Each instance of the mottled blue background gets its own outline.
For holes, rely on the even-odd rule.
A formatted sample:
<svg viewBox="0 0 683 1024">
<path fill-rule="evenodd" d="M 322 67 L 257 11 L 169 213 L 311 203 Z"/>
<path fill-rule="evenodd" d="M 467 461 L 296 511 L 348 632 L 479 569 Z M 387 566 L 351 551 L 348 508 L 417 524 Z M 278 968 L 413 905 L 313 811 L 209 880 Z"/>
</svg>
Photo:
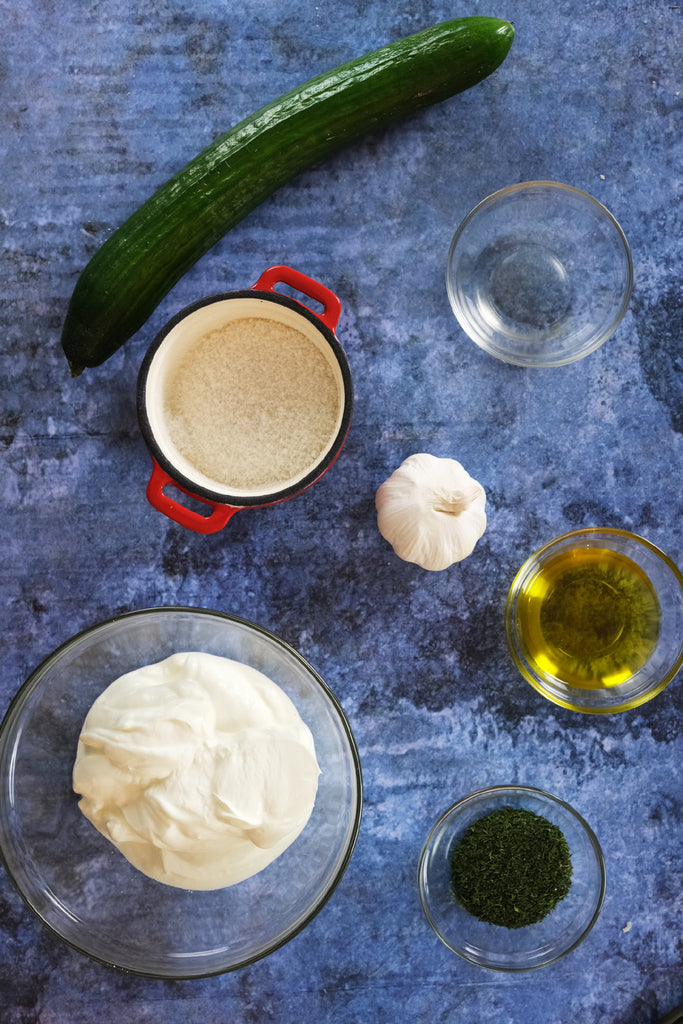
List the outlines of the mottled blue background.
<svg viewBox="0 0 683 1024">
<path fill-rule="evenodd" d="M 681 297 L 681 8 L 664 0 L 505 0 L 449 4 L 426 0 L 0 0 L 0 209 L 1 551 L 0 604 L 4 610 L 0 714 L 34 665 L 73 633 L 120 610 L 176 603 L 226 610 L 268 627 L 301 651 L 338 694 L 357 737 L 365 778 L 365 811 L 355 855 L 333 899 L 306 930 L 272 956 L 234 975 L 182 983 L 146 981 L 95 965 L 46 933 L 0 871 L 0 1020 L 5 1024 L 289 1022 L 393 1022 L 649 1024 L 683 1000 L 681 929 L 682 679 L 642 709 L 615 717 L 583 717 L 546 703 L 516 674 L 505 649 L 501 614 L 515 568 L 532 550 L 566 528 L 615 524 L 641 533 L 682 562 L 683 301 Z M 349 440 L 337 464 L 310 492 L 275 508 L 238 513 L 224 533 L 202 538 L 174 525 L 148 506 L 143 495 L 150 464 L 135 418 L 135 382 L 141 358 L 157 329 L 181 306 L 212 291 L 250 286 L 266 266 L 286 262 L 332 287 L 344 305 L 338 333 L 352 364 L 357 400 Z M 366 139 L 292 181 L 241 223 L 176 286 L 141 332 L 107 363 L 72 381 L 59 345 L 60 326 L 78 273 L 98 245 L 162 182 L 222 130 L 310 75 L 444 18 L 479 12 L 514 20 L 517 40 L 500 71 L 474 89 Z M 483 971 L 454 958 L 432 934 L 421 912 L 414 879 L 421 844 L 433 821 L 451 802 L 479 786 L 512 781 L 540 785 L 572 803 L 592 824 L 605 851 L 609 884 L 603 913 L 584 945 L 554 967 L 519 977 Z M 447 303 L 443 273 L 450 237 L 469 208 L 499 186 L 539 177 L 558 179 L 591 192 L 615 213 L 632 245 L 636 282 L 632 306 L 616 335 L 598 352 L 571 367 L 535 372 L 504 366 L 479 351 L 460 331 Z M 458 458 L 487 491 L 489 526 L 473 555 L 458 567 L 433 575 L 398 560 L 376 530 L 375 489 L 404 458 L 418 450 Z"/>
</svg>

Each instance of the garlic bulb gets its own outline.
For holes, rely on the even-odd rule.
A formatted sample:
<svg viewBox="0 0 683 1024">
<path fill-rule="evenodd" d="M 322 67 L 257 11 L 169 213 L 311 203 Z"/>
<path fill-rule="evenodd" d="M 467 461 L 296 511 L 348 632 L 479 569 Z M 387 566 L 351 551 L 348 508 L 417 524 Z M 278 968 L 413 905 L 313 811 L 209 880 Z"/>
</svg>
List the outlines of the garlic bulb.
<svg viewBox="0 0 683 1024">
<path fill-rule="evenodd" d="M 414 563 L 428 570 L 441 570 L 465 558 L 471 553 L 486 527 L 485 503 L 486 497 L 483 487 L 471 477 L 459 462 L 422 453 L 409 456 L 378 489 L 376 499 L 379 531 L 401 559 Z"/>
</svg>

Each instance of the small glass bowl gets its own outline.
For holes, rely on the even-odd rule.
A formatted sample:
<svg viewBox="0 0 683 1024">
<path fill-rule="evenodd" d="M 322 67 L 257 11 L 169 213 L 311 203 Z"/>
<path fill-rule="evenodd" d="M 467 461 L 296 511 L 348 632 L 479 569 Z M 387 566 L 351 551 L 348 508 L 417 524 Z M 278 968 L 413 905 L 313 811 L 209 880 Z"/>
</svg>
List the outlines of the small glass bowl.
<svg viewBox="0 0 683 1024">
<path fill-rule="evenodd" d="M 505 608 L 505 627 L 508 646 L 515 663 L 524 678 L 547 699 L 570 710 L 594 714 L 615 713 L 635 708 L 656 696 L 673 680 L 683 664 L 683 576 L 671 559 L 652 543 L 625 530 L 607 527 L 580 529 L 563 534 L 546 544 L 528 558 L 518 571 L 511 585 Z M 549 567 L 560 564 L 569 569 L 585 563 L 594 553 L 604 563 L 605 558 L 616 566 L 617 574 L 629 569 L 653 591 L 659 606 L 658 632 L 653 633 L 649 655 L 640 667 L 633 666 L 630 675 L 620 671 L 600 682 L 570 680 L 559 669 L 551 648 L 539 644 L 539 599 L 547 595 L 545 578 Z M 601 664 L 607 665 L 620 637 L 603 632 L 591 635 L 592 645 L 599 636 Z M 604 603 L 608 608 L 613 594 L 610 579 L 590 584 L 604 587 Z"/>
<path fill-rule="evenodd" d="M 453 238 L 448 257 L 446 280 L 450 304 L 463 330 L 485 351 L 507 363 L 528 367 L 550 367 L 571 363 L 598 349 L 616 330 L 629 305 L 633 284 L 633 265 L 628 243 L 617 221 L 601 203 L 578 188 L 551 181 L 533 181 L 506 187 L 480 202 L 463 221 Z"/>
<path fill-rule="evenodd" d="M 325 683 L 297 652 L 263 628 L 226 614 L 199 609 L 166 607 L 133 612 L 97 625 L 73 637 L 45 660 L 20 688 L 0 726 L 0 853 L 12 881 L 29 907 L 49 929 L 75 949 L 101 963 L 147 977 L 170 979 L 203 977 L 241 968 L 276 950 L 305 927 L 330 898 L 347 867 L 358 834 L 362 801 L 361 767 L 355 742 L 343 709 Z M 195 650 L 232 658 L 260 670 L 285 690 L 312 732 L 322 773 L 312 814 L 300 836 L 268 867 L 237 885 L 213 891 L 187 891 L 154 881 L 133 867 L 81 814 L 71 778 L 81 726 L 94 699 L 119 675 L 181 651 Z"/>
<path fill-rule="evenodd" d="M 472 964 L 494 970 L 508 972 L 530 971 L 552 964 L 576 948 L 586 937 L 598 918 L 604 898 L 606 882 L 604 860 L 598 840 L 586 822 L 570 805 L 542 790 L 527 786 L 501 785 L 477 791 L 458 801 L 443 814 L 432 828 L 422 849 L 418 870 L 418 886 L 422 908 L 433 931 L 451 951 Z M 522 808 L 543 817 L 561 830 L 570 849 L 572 862 L 572 880 L 569 892 L 542 921 L 525 927 L 512 929 L 486 923 L 473 916 L 459 904 L 451 892 L 450 865 L 452 853 L 467 829 L 474 821 L 503 807 Z"/>
</svg>

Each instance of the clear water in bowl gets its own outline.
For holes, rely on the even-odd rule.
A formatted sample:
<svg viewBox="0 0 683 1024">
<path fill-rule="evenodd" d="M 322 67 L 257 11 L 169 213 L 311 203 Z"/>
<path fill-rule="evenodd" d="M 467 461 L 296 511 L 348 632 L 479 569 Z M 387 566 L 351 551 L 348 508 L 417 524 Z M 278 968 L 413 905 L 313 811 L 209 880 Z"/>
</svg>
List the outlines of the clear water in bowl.
<svg viewBox="0 0 683 1024">
<path fill-rule="evenodd" d="M 632 285 L 632 263 L 627 241 L 615 219 L 598 201 L 576 189 L 559 183 L 538 181 L 507 187 L 481 201 L 462 222 L 453 238 L 448 258 L 446 279 L 449 301 L 463 331 L 483 349 L 503 361 L 524 366 L 549 367 L 570 363 L 595 350 L 613 333 L 628 307 Z"/>
<path fill-rule="evenodd" d="M 484 250 L 475 265 L 475 286 L 480 315 L 495 329 L 527 335 L 530 341 L 540 332 L 544 337 L 548 330 L 562 323 L 571 305 L 572 292 L 570 272 L 552 249 L 540 243 L 510 240 L 498 243 Z"/>
</svg>

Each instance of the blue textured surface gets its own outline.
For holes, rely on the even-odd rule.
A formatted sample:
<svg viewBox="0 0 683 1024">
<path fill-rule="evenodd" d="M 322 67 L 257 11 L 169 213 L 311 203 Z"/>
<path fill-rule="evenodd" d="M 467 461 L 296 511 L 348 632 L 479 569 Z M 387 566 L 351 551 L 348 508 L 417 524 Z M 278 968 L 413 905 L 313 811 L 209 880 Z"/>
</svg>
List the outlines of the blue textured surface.
<svg viewBox="0 0 683 1024">
<path fill-rule="evenodd" d="M 109 0 L 0 0 L 0 223 L 3 249 L 0 318 L 3 665 L 0 677 L 0 714 L 34 665 L 74 632 L 120 610 L 178 603 L 226 610 L 268 627 L 300 650 L 332 687 L 346 709 L 359 744 L 365 779 L 365 811 L 355 855 L 333 899 L 306 930 L 271 957 L 234 975 L 172 984 L 138 979 L 96 965 L 53 939 L 26 908 L 3 872 L 0 876 L 0 1021 L 4 1024 L 248 1022 L 441 1022 L 649 1024 L 683 999 L 681 931 L 683 704 L 680 678 L 649 705 L 621 716 L 583 717 L 545 703 L 516 673 L 505 650 L 501 609 L 517 565 L 536 547 L 567 528 L 616 524 L 640 533 L 683 561 L 683 506 L 680 487 L 683 421 L 683 302 L 681 296 L 681 8 L 661 0 L 627 0 L 616 6 L 589 0 L 506 0 L 453 5 L 425 0 L 298 0 Z M 135 418 L 135 382 L 142 355 L 157 329 L 181 306 L 212 291 L 250 286 L 267 264 L 288 263 L 336 290 L 344 305 L 338 332 L 355 374 L 356 406 L 349 440 L 337 464 L 310 492 L 274 508 L 238 513 L 224 533 L 205 538 L 183 531 L 147 506 L 143 495 L 150 463 Z M 222 130 L 310 75 L 444 18 L 477 12 L 514 20 L 517 38 L 502 69 L 475 89 L 376 134 L 295 179 L 242 222 L 173 289 L 141 332 L 107 363 L 71 381 L 59 344 L 60 328 L 77 274 L 98 245 L 151 191 Z M 483 785 L 503 782 L 538 784 L 570 802 L 591 822 L 606 853 L 609 889 L 601 918 L 583 945 L 557 965 L 529 975 L 507 976 L 477 969 L 452 956 L 431 933 L 420 908 L 414 877 L 422 841 L 434 820 L 455 799 Z M 531 178 L 553 178 L 586 189 L 612 209 L 632 245 L 636 282 L 632 306 L 616 335 L 597 353 L 566 369 L 530 372 L 496 363 L 463 337 L 448 307 L 444 283 L 445 256 L 456 225 L 477 201 L 500 186 Z M 374 490 L 404 458 L 418 450 L 458 458 L 487 491 L 489 526 L 472 557 L 437 575 L 398 561 L 376 530 Z"/>
</svg>

